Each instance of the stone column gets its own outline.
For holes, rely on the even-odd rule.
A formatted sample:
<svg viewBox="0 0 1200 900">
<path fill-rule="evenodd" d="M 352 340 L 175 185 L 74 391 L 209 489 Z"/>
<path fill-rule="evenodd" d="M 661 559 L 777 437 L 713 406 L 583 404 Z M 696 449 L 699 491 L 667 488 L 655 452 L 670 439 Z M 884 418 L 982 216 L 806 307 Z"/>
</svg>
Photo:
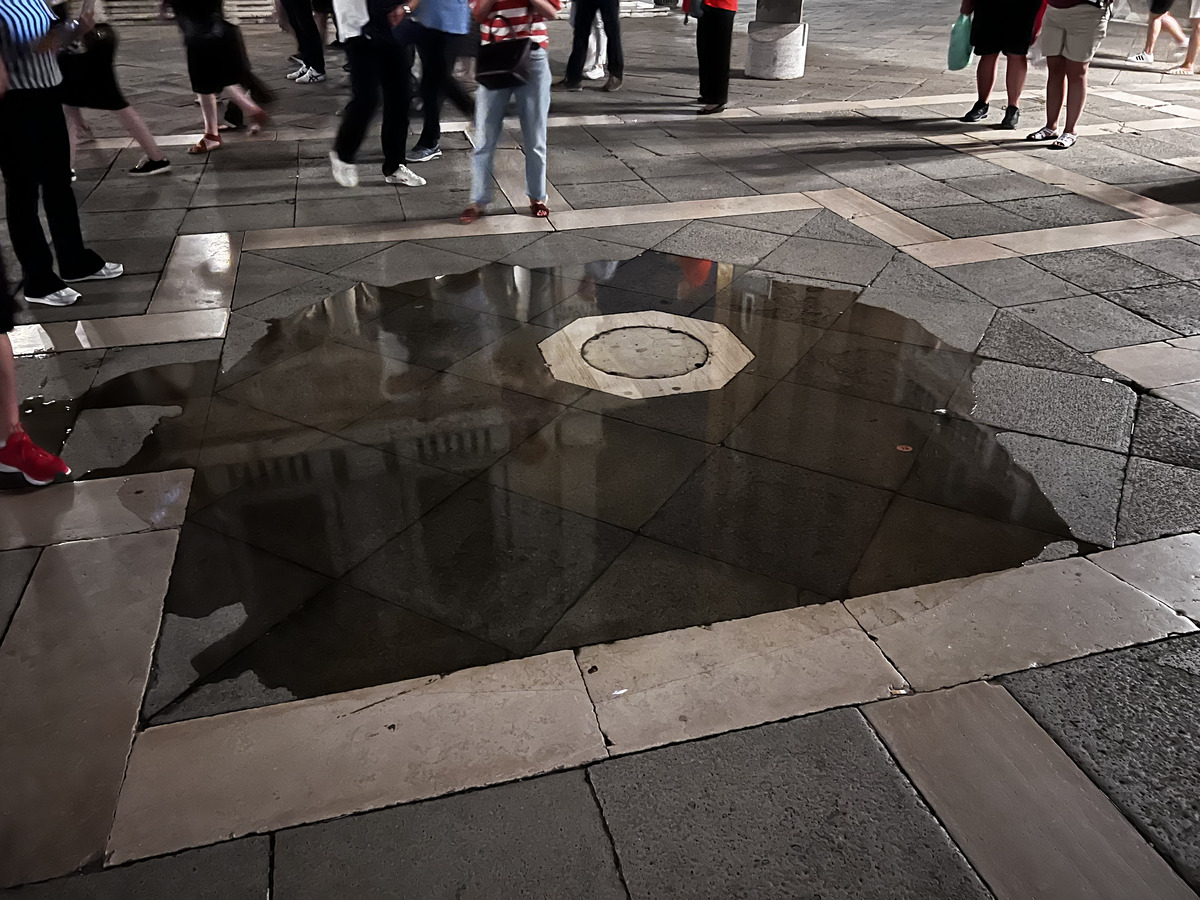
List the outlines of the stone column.
<svg viewBox="0 0 1200 900">
<path fill-rule="evenodd" d="M 749 25 L 749 43 L 745 70 L 748 77 L 775 80 L 784 80 L 802 77 L 804 73 L 807 48 L 808 24 L 802 21 L 802 0 L 757 0 L 756 17 Z"/>
</svg>

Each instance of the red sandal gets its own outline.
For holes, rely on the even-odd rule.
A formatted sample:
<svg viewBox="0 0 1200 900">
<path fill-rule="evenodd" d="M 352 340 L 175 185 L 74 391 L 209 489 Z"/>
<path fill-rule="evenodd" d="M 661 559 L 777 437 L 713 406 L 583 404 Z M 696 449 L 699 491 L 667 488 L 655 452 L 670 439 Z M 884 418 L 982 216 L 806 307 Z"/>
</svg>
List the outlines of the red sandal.
<svg viewBox="0 0 1200 900">
<path fill-rule="evenodd" d="M 467 225 L 472 224 L 484 215 L 484 209 L 476 204 L 471 204 L 460 214 L 460 223 Z"/>
<path fill-rule="evenodd" d="M 248 133 L 253 136 L 261 133 L 268 120 L 268 113 L 260 108 L 257 112 L 251 114 L 251 125 Z"/>
<path fill-rule="evenodd" d="M 530 206 L 531 212 L 534 217 L 543 218 L 548 218 L 550 214 L 549 208 L 544 201 L 536 200 L 530 200 Z"/>
<path fill-rule="evenodd" d="M 207 153 L 220 148 L 223 143 L 222 137 L 218 134 L 204 134 L 200 140 L 190 147 L 187 152 L 193 155 Z"/>
</svg>

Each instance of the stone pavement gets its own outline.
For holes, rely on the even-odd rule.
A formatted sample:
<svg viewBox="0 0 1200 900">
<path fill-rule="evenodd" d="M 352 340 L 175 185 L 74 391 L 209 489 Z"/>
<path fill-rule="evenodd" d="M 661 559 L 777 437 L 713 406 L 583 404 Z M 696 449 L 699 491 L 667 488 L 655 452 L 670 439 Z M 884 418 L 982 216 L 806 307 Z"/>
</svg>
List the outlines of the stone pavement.
<svg viewBox="0 0 1200 900">
<path fill-rule="evenodd" d="M 273 131 L 198 160 L 182 154 L 196 124 L 175 32 L 166 26 L 124 29 L 122 82 L 173 154 L 173 174 L 135 182 L 122 173 L 137 156 L 98 114 L 77 185 L 87 234 L 130 272 L 67 310 L 30 310 L 15 336 L 30 431 L 68 457 L 81 480 L 35 493 L 0 484 L 0 621 L 0 765 L 19 776 L 0 817 L 0 876 L 16 896 L 332 896 L 467 896 L 1194 897 L 1199 884 L 1195 823 L 1200 543 L 1200 347 L 1197 164 L 1200 84 L 1119 65 L 1140 31 L 1115 23 L 1096 72 L 1083 141 L 1068 154 L 1028 147 L 1015 136 L 953 121 L 972 101 L 970 73 L 943 72 L 947 10 L 864 0 L 853 9 L 813 5 L 810 74 L 793 84 L 735 80 L 733 110 L 707 121 L 693 118 L 692 34 L 679 17 L 628 22 L 631 76 L 623 92 L 555 95 L 550 135 L 551 220 L 522 216 L 519 140 L 500 151 L 497 213 L 469 231 L 452 220 L 465 201 L 469 143 L 455 123 L 424 189 L 334 186 L 323 162 L 344 92 L 341 76 L 305 91 L 285 83 L 287 39 L 267 27 L 247 28 L 255 64 L 280 93 Z M 658 397 L 636 371 L 682 388 L 681 376 L 612 335 L 636 329 L 702 336 L 694 367 L 719 370 L 736 344 L 748 352 L 709 390 Z M 590 350 L 566 338 L 588 323 L 613 342 L 602 368 L 575 366 Z M 566 31 L 555 25 L 552 54 L 561 69 Z"/>
</svg>

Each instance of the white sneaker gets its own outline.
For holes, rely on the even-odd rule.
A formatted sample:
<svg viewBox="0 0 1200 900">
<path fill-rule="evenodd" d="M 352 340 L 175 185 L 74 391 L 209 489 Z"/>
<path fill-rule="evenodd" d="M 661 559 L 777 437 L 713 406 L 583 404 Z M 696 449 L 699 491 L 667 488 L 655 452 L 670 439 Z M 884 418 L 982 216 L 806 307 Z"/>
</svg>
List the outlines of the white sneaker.
<svg viewBox="0 0 1200 900">
<path fill-rule="evenodd" d="M 286 76 L 287 80 L 297 80 L 308 73 L 309 69 L 307 65 L 301 64 L 300 68 Z"/>
<path fill-rule="evenodd" d="M 603 67 L 599 66 L 585 72 L 584 77 L 589 80 L 600 80 L 605 78 L 605 71 Z"/>
<path fill-rule="evenodd" d="M 356 164 L 343 162 L 332 150 L 329 154 L 334 180 L 340 185 L 347 188 L 357 187 L 359 183 L 359 176 Z"/>
<path fill-rule="evenodd" d="M 1153 53 L 1148 53 L 1143 51 L 1138 53 L 1130 55 L 1126 58 L 1128 62 L 1143 64 L 1152 64 L 1155 60 Z"/>
<path fill-rule="evenodd" d="M 43 304 L 48 306 L 63 307 L 74 304 L 81 296 L 80 292 L 68 287 L 64 288 L 42 297 L 37 297 L 26 295 L 25 299 L 29 303 Z"/>
<path fill-rule="evenodd" d="M 310 67 L 304 74 L 295 79 L 295 84 L 313 84 L 323 82 L 327 79 L 326 73 L 320 73 Z"/>
<path fill-rule="evenodd" d="M 96 272 L 90 275 L 79 278 L 65 278 L 62 280 L 72 283 L 85 281 L 106 280 L 110 280 L 120 277 L 124 272 L 123 265 L 118 263 L 105 262 L 101 268 Z"/>
<path fill-rule="evenodd" d="M 393 173 L 385 176 L 386 183 L 393 184 L 400 184 L 413 187 L 426 185 L 428 181 L 412 171 L 404 165 L 400 165 Z"/>
</svg>

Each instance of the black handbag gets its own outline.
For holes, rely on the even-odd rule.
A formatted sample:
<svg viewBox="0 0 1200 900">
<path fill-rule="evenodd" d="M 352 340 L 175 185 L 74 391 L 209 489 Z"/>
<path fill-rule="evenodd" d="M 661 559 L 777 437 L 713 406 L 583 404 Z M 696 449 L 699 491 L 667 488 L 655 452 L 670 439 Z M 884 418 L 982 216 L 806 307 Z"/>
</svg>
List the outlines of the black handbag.
<svg viewBox="0 0 1200 900">
<path fill-rule="evenodd" d="M 493 39 L 483 41 L 479 48 L 476 64 L 476 82 L 487 89 L 498 90 L 521 87 L 530 81 L 532 41 L 530 37 L 496 41 L 493 35 L 488 35 Z M 496 16 L 491 21 L 504 21 L 504 17 Z"/>
</svg>

